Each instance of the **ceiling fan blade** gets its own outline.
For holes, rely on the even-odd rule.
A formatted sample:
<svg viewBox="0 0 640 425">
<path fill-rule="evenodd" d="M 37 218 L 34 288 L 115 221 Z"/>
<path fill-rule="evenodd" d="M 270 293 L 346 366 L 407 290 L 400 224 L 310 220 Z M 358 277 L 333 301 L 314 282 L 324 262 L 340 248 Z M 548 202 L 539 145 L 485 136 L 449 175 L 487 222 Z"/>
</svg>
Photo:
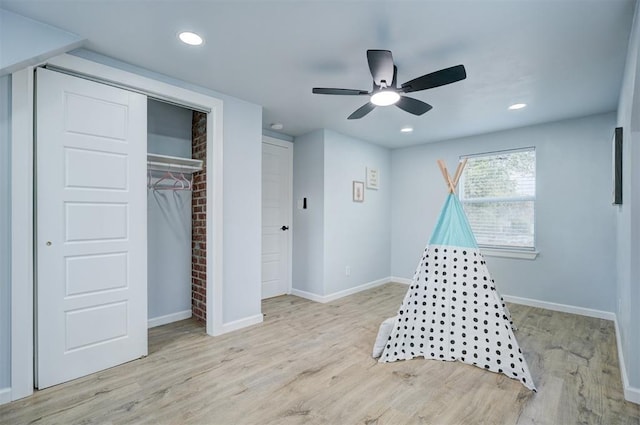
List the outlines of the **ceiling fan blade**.
<svg viewBox="0 0 640 425">
<path fill-rule="evenodd" d="M 330 88 L 313 88 L 311 93 L 317 94 L 340 95 L 367 95 L 371 93 L 363 90 L 352 89 Z"/>
<path fill-rule="evenodd" d="M 395 89 L 397 88 L 397 66 L 394 65 L 394 69 L 392 83 L 391 87 Z"/>
<path fill-rule="evenodd" d="M 444 69 L 431 73 L 422 76 L 404 83 L 402 87 L 403 92 L 408 93 L 437 87 L 466 79 L 466 72 L 463 65 L 458 65 L 456 66 Z"/>
<path fill-rule="evenodd" d="M 351 114 L 348 118 L 349 120 L 354 119 L 359 119 L 363 117 L 373 110 L 376 106 L 370 102 L 368 102 L 358 109 Z"/>
<path fill-rule="evenodd" d="M 417 115 L 421 115 L 432 109 L 432 106 L 422 101 L 408 97 L 402 96 L 399 100 L 395 105 L 401 109 L 412 114 Z"/>
<path fill-rule="evenodd" d="M 386 50 L 367 50 L 367 57 L 370 70 L 375 84 L 381 87 L 383 80 L 386 87 L 390 87 L 394 77 L 394 65 L 391 51 Z"/>
</svg>

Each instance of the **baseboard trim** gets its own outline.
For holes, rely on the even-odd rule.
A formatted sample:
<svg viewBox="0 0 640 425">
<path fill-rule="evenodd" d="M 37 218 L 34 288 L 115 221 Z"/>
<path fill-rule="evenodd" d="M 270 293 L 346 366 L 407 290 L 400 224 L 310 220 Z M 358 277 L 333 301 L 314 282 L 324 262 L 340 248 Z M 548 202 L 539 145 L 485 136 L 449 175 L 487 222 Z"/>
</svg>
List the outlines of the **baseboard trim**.
<svg viewBox="0 0 640 425">
<path fill-rule="evenodd" d="M 257 324 L 264 322 L 263 321 L 263 317 L 262 313 L 257 315 L 251 316 L 241 319 L 222 324 L 221 328 L 221 332 L 219 335 L 231 332 Z"/>
<path fill-rule="evenodd" d="M 504 300 L 508 302 L 518 304 L 541 308 L 545 309 L 573 314 L 602 319 L 614 321 L 616 317 L 615 313 L 563 304 L 526 298 L 507 295 L 502 295 Z"/>
<path fill-rule="evenodd" d="M 324 303 L 329 302 L 324 299 L 324 296 L 318 295 L 314 293 L 309 292 L 293 288 L 291 290 L 291 295 L 292 295 L 312 301 L 317 302 Z"/>
<path fill-rule="evenodd" d="M 391 283 L 392 282 L 399 283 L 409 285 L 412 283 L 412 279 L 398 277 L 392 276 L 390 278 Z"/>
<path fill-rule="evenodd" d="M 163 325 L 177 321 L 187 319 L 192 317 L 192 310 L 186 310 L 184 311 L 178 312 L 150 319 L 148 319 L 148 328 L 151 328 Z"/>
<path fill-rule="evenodd" d="M 308 299 L 315 302 L 326 303 L 366 290 L 391 282 L 393 278 L 387 277 L 381 279 L 375 280 L 355 287 L 340 291 L 327 295 L 320 295 L 313 293 L 292 288 L 291 294 L 303 298 Z"/>
<path fill-rule="evenodd" d="M 12 396 L 12 391 L 11 387 L 7 387 L 5 388 L 1 388 L 0 391 L 0 405 L 8 403 L 12 401 L 11 394 Z"/>
<path fill-rule="evenodd" d="M 622 349 L 621 340 L 621 334 L 619 328 L 617 319 L 615 319 L 614 323 L 616 335 L 617 349 L 622 382 L 623 386 L 624 397 L 627 401 L 635 403 L 640 405 L 640 388 L 630 386 L 626 369 L 624 358 L 624 354 Z"/>
</svg>

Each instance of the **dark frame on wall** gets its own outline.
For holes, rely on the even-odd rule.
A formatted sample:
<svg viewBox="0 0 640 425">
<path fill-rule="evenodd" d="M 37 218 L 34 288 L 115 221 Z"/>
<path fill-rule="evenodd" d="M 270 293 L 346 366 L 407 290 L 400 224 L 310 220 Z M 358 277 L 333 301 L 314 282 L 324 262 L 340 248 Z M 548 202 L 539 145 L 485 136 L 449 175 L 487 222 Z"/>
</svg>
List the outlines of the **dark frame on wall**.
<svg viewBox="0 0 640 425">
<path fill-rule="evenodd" d="M 623 131 L 623 127 L 616 127 L 614 133 L 612 142 L 613 156 L 613 205 L 622 205 L 622 186 L 623 182 L 622 169 L 623 156 L 622 151 Z"/>
</svg>

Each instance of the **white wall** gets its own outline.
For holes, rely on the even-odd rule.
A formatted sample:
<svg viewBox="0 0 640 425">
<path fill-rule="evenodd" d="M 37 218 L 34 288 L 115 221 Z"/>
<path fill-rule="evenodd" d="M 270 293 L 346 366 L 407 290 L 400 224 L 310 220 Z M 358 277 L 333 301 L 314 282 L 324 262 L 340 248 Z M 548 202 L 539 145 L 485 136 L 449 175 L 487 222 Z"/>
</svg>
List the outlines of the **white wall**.
<svg viewBox="0 0 640 425">
<path fill-rule="evenodd" d="M 274 131 L 262 128 L 262 133 L 264 136 L 268 136 L 274 138 L 285 141 L 292 142 L 295 140 L 292 136 L 287 135 Z"/>
<path fill-rule="evenodd" d="M 44 23 L 30 19 L 8 11 L 0 9 L 0 76 L 5 75 L 35 64 L 48 58 L 78 47 L 82 44 L 83 39 L 76 35 Z"/>
<path fill-rule="evenodd" d="M 173 156 L 187 158 L 191 158 L 192 154 L 192 110 L 152 99 L 148 99 L 148 104 L 147 111 L 148 117 L 147 121 L 148 141 L 147 149 L 149 153 Z"/>
<path fill-rule="evenodd" d="M 640 45 L 640 10 L 637 4 L 629 42 L 627 60 L 620 95 L 617 120 L 617 125 L 623 127 L 623 204 L 617 208 L 617 292 L 617 305 L 616 312 L 624 361 L 629 386 L 635 388 L 636 398 L 640 401 L 640 337 L 640 219 L 640 145 L 640 71 L 639 67 Z"/>
<path fill-rule="evenodd" d="M 534 146 L 537 159 L 536 246 L 540 253 L 536 260 L 527 260 L 487 257 L 487 263 L 498 288 L 503 294 L 611 312 L 615 310 L 615 212 L 611 202 L 611 137 L 615 123 L 615 115 L 611 113 L 464 138 L 392 151 L 392 246 L 391 265 L 392 275 L 411 279 L 421 253 L 428 240 L 446 196 L 446 187 L 436 163 L 436 159 L 444 159 L 453 171 L 460 155 Z"/>
<path fill-rule="evenodd" d="M 0 264 L 0 390 L 11 385 L 11 367 L 11 275 L 11 209 L 7 206 L 11 206 L 11 75 L 0 77 L 0 206 Z"/>
<path fill-rule="evenodd" d="M 223 288 L 224 322 L 226 323 L 261 314 L 261 264 L 262 252 L 261 239 L 262 231 L 261 224 L 262 198 L 261 194 L 262 180 L 262 107 L 224 96 L 224 144 L 223 148 L 224 166 L 223 182 L 224 186 L 224 249 Z"/>
<path fill-rule="evenodd" d="M 308 203 L 308 210 L 293 209 L 293 288 L 321 297 L 326 296 L 389 277 L 390 267 L 390 150 L 327 130 L 319 130 L 295 139 L 293 184 L 294 204 L 306 196 Z M 366 190 L 364 203 L 357 203 L 352 201 L 352 184 L 354 180 L 365 181 L 365 167 L 378 168 L 381 182 L 379 190 Z M 350 276 L 346 276 L 346 267 L 350 267 Z"/>
<path fill-rule="evenodd" d="M 325 130 L 324 145 L 324 257 L 325 265 L 324 269 L 325 295 L 334 293 L 390 276 L 390 201 L 391 185 L 390 150 L 385 148 L 367 143 L 329 130 Z M 379 172 L 380 189 L 365 189 L 364 202 L 352 202 L 352 184 L 353 180 L 366 182 L 365 167 L 377 168 Z M 346 276 L 346 267 L 350 267 L 350 276 Z"/>
<path fill-rule="evenodd" d="M 295 138 L 294 146 L 293 171 L 293 200 L 294 204 L 292 234 L 293 251 L 292 266 L 292 288 L 324 296 L 324 130 L 319 130 L 308 134 Z M 295 206 L 297 201 L 307 197 L 307 209 L 300 210 Z"/>
<path fill-rule="evenodd" d="M 188 191 L 175 191 L 169 190 L 159 191 L 147 190 L 148 210 L 148 318 L 153 319 L 191 310 L 192 215 L 191 210 L 192 193 Z M 149 99 L 147 110 L 148 114 L 147 121 L 148 130 L 147 145 L 148 152 L 165 155 L 192 158 L 192 110 Z M 153 176 L 162 176 L 161 172 Z"/>
</svg>

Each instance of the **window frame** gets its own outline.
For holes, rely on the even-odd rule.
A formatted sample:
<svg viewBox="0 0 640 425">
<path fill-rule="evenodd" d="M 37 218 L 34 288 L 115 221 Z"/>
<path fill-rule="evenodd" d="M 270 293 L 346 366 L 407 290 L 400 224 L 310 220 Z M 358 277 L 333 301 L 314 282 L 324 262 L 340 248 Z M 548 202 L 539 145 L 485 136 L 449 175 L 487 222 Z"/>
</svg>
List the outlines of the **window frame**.
<svg viewBox="0 0 640 425">
<path fill-rule="evenodd" d="M 509 154 L 521 152 L 533 152 L 535 161 L 534 172 L 534 180 L 536 187 L 533 196 L 495 197 L 463 199 L 463 197 L 466 174 L 464 169 L 460 178 L 458 194 L 458 198 L 462 205 L 477 203 L 477 204 L 495 202 L 533 202 L 533 245 L 524 247 L 502 245 L 478 244 L 483 254 L 491 256 L 524 259 L 535 259 L 539 253 L 537 250 L 537 227 L 536 223 L 537 189 L 537 156 L 535 146 L 530 146 L 519 148 L 493 151 L 464 155 L 459 156 L 461 161 L 468 159 L 494 156 L 502 154 Z"/>
</svg>

